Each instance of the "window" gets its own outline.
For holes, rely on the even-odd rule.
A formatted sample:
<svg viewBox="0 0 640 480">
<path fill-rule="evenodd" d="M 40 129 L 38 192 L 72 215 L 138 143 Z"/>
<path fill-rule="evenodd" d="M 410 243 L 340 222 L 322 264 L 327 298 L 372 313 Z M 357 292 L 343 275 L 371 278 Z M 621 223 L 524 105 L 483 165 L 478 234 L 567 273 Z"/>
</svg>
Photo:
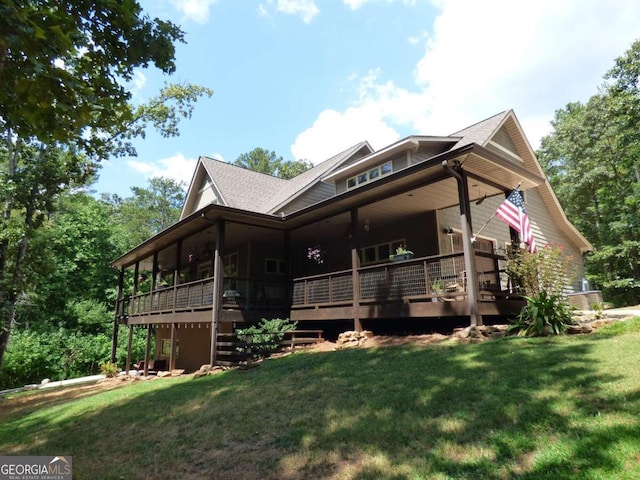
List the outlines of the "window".
<svg viewBox="0 0 640 480">
<path fill-rule="evenodd" d="M 361 173 L 353 177 L 347 178 L 347 190 L 351 189 L 363 184 L 377 179 L 383 176 L 390 174 L 393 170 L 393 166 L 392 161 L 388 161 L 381 165 L 375 167 L 371 169 L 366 172 Z"/>
<path fill-rule="evenodd" d="M 279 259 L 265 258 L 265 273 L 270 274 L 285 274 L 285 264 L 284 260 Z"/>
<path fill-rule="evenodd" d="M 390 255 L 394 253 L 398 247 L 405 245 L 405 240 L 401 239 L 386 243 L 379 244 L 366 247 L 360 250 L 361 261 L 363 265 L 377 263 L 389 260 Z"/>
</svg>

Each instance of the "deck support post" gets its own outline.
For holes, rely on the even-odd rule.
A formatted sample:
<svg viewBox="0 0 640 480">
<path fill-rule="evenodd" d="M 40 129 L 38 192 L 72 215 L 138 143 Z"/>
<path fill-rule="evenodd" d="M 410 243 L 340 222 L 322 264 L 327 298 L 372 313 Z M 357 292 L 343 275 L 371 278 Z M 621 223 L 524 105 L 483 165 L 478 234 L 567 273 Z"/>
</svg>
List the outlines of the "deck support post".
<svg viewBox="0 0 640 480">
<path fill-rule="evenodd" d="M 172 322 L 171 327 L 171 349 L 169 363 L 169 371 L 174 370 L 176 367 L 177 340 L 177 324 L 174 322 Z"/>
<path fill-rule="evenodd" d="M 125 369 L 126 374 L 129 375 L 129 373 L 131 365 L 131 353 L 132 349 L 133 333 L 133 325 L 129 325 L 128 341 L 127 354 Z"/>
<path fill-rule="evenodd" d="M 148 376 L 149 364 L 150 351 L 151 347 L 151 342 L 152 324 L 147 324 L 147 330 L 146 345 L 144 365 L 144 377 Z"/>
<path fill-rule="evenodd" d="M 112 344 L 110 361 L 115 364 L 116 360 L 118 338 L 119 326 L 121 320 L 127 312 L 122 311 L 124 306 L 122 302 L 124 277 L 124 267 L 121 267 L 119 275 L 116 304 L 114 319 L 114 323 L 112 335 Z"/>
<path fill-rule="evenodd" d="M 223 259 L 225 230 L 226 224 L 222 219 L 217 222 L 217 228 L 216 245 L 214 253 L 213 272 L 214 276 L 212 306 L 211 329 L 210 354 L 210 364 L 215 366 L 217 359 L 217 344 L 218 322 L 221 314 L 224 276 L 223 269 Z"/>
<path fill-rule="evenodd" d="M 354 313 L 359 310 L 360 302 L 360 278 L 359 274 L 360 260 L 358 253 L 359 242 L 358 223 L 358 209 L 354 207 L 350 211 L 351 217 L 351 228 L 350 232 L 351 238 L 351 258 L 352 278 L 353 296 L 354 328 L 355 331 L 359 332 L 363 330 L 361 319 Z"/>
<path fill-rule="evenodd" d="M 479 326 L 483 324 L 482 317 L 478 312 L 478 308 L 479 288 L 477 280 L 476 265 L 474 248 L 471 239 L 473 235 L 470 201 L 469 201 L 467 176 L 461 163 L 456 163 L 452 168 L 445 159 L 441 164 L 457 181 L 459 198 L 463 249 L 464 257 L 469 308 L 470 326 Z"/>
</svg>

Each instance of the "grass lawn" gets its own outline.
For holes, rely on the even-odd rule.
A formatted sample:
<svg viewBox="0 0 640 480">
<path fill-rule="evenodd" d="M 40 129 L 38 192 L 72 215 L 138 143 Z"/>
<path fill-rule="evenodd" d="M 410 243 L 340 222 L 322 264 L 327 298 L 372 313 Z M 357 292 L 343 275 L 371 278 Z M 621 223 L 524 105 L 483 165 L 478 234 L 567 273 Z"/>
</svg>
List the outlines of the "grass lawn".
<svg viewBox="0 0 640 480">
<path fill-rule="evenodd" d="M 446 343 L 421 347 L 404 346 L 319 353 L 300 353 L 268 361 L 255 369 L 231 371 L 205 378 L 156 379 L 109 390 L 84 387 L 58 391 L 56 395 L 41 391 L 0 399 L 0 451 L 2 455 L 73 455 L 74 477 L 80 479 L 303 479 L 640 479 L 640 319 L 606 327 L 594 335 L 540 339 L 508 338 L 480 344 L 457 345 Z"/>
</svg>

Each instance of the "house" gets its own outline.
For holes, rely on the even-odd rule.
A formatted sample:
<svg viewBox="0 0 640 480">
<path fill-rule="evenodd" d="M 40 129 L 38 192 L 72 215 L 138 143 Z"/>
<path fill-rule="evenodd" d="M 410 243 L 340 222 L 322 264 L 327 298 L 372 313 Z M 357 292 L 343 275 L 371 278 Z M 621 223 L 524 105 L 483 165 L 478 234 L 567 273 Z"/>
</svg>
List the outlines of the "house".
<svg viewBox="0 0 640 480">
<path fill-rule="evenodd" d="M 121 271 L 114 331 L 114 350 L 119 324 L 129 325 L 129 342 L 134 328 L 147 329 L 147 356 L 166 361 L 169 366 L 194 370 L 204 363 L 216 363 L 220 337 L 263 318 L 288 318 L 299 321 L 299 328 L 372 329 L 405 319 L 417 322 L 464 317 L 474 326 L 488 319 L 516 314 L 523 305 L 504 271 L 506 246 L 520 243 L 517 232 L 492 215 L 516 185 L 522 192 L 537 244 L 562 243 L 565 252 L 574 258 L 579 279 L 583 272 L 582 256 L 593 247 L 568 221 L 542 171 L 513 111 L 505 111 L 448 136 L 410 136 L 375 152 L 367 142 L 359 143 L 292 179 L 283 180 L 205 157 L 199 158 L 179 221 L 112 262 Z M 413 258 L 400 261 L 389 261 L 399 246 L 412 250 Z M 123 291 L 124 277 L 133 274 L 133 291 Z M 579 290 L 577 283 L 566 287 L 568 292 Z"/>
</svg>

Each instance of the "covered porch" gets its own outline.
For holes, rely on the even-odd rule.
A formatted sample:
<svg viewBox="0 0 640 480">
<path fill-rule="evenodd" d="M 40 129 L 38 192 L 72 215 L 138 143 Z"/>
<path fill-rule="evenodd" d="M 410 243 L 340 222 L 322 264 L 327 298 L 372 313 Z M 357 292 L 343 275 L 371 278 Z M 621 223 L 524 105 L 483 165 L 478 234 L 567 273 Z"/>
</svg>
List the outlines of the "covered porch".
<svg viewBox="0 0 640 480">
<path fill-rule="evenodd" d="M 522 166 L 507 161 L 484 148 L 473 145 L 450 156 L 444 154 L 410 166 L 384 178 L 289 214 L 273 215 L 258 214 L 212 204 L 191 215 L 114 262 L 121 270 L 116 323 L 128 324 L 130 334 L 135 325 L 148 329 L 147 361 L 154 341 L 151 326 L 168 326 L 174 333 L 182 325 L 208 325 L 208 355 L 201 363 L 216 363 L 217 333 L 233 333 L 236 328 L 267 318 L 286 317 L 299 322 L 299 328 L 324 322 L 349 321 L 357 331 L 362 328 L 362 320 L 427 319 L 431 318 L 466 317 L 471 325 L 482 325 L 483 317 L 516 315 L 524 303 L 505 273 L 504 245 L 492 238 L 471 241 L 482 219 L 474 224 L 472 217 L 472 206 L 492 199 L 499 204 L 516 184 L 528 189 L 543 181 Z M 389 258 L 401 244 L 414 252 L 413 258 L 396 262 Z M 167 350 L 174 364 L 177 338 L 173 334 Z M 133 287 L 125 293 L 125 269 L 133 274 Z M 503 224 L 504 235 L 517 244 L 518 238 Z M 117 341 L 117 328 L 114 328 L 114 346 Z"/>
</svg>

